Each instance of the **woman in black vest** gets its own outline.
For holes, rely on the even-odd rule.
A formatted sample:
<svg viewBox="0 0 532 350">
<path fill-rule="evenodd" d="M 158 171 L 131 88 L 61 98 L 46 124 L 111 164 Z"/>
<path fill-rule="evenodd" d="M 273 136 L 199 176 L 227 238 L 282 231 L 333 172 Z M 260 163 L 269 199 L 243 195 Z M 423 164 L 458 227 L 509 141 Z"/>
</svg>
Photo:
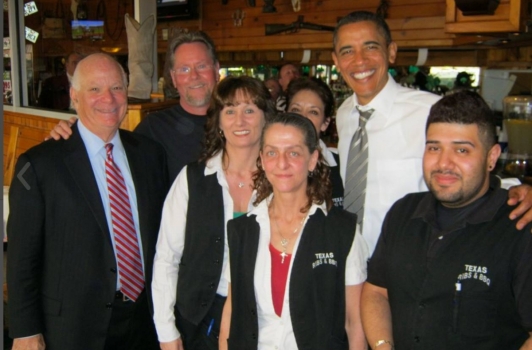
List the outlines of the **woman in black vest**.
<svg viewBox="0 0 532 350">
<path fill-rule="evenodd" d="M 283 113 L 266 122 L 261 139 L 259 170 L 253 180 L 257 194 L 253 209 L 245 216 L 229 221 L 228 234 L 230 269 L 224 272 L 230 282 L 228 298 L 224 310 L 220 340 L 220 349 L 242 350 L 263 349 L 306 350 L 365 349 L 366 344 L 360 320 L 359 304 L 361 288 L 366 276 L 367 246 L 356 229 L 356 216 L 331 205 L 329 170 L 320 152 L 315 128 L 309 120 L 296 113 Z"/>
<path fill-rule="evenodd" d="M 154 265 L 154 276 L 152 285 L 154 306 L 154 320 L 162 349 L 179 349 L 194 350 L 217 349 L 221 314 L 227 291 L 228 281 L 221 276 L 228 259 L 225 229 L 227 221 L 248 210 L 253 189 L 252 175 L 257 169 L 256 161 L 259 153 L 262 128 L 269 117 L 276 113 L 268 91 L 261 81 L 250 77 L 227 77 L 219 83 L 212 97 L 206 128 L 204 150 L 199 161 L 186 166 L 177 177 L 168 195 L 164 206 Z"/>
<path fill-rule="evenodd" d="M 326 131 L 335 112 L 335 100 L 332 92 L 328 85 L 320 79 L 314 78 L 299 78 L 290 82 L 287 91 L 288 112 L 297 113 L 311 120 L 319 136 Z M 339 169 L 339 159 L 338 154 L 331 151 L 320 138 L 319 143 L 322 155 L 330 168 L 330 173 L 329 177 L 332 185 L 332 200 L 334 205 L 342 209 L 343 203 L 344 188 Z"/>
</svg>

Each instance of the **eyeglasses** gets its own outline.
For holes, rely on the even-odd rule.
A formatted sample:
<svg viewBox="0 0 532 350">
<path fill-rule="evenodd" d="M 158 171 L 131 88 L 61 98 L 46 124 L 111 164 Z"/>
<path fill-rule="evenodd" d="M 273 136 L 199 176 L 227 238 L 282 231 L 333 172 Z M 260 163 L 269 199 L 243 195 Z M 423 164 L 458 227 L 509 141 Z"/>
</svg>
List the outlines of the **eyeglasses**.
<svg viewBox="0 0 532 350">
<path fill-rule="evenodd" d="M 179 67 L 175 69 L 171 70 L 178 75 L 190 75 L 193 69 L 198 73 L 200 74 L 208 71 L 212 69 L 214 65 L 208 64 L 199 64 L 193 67 L 194 68 L 187 66 Z"/>
</svg>

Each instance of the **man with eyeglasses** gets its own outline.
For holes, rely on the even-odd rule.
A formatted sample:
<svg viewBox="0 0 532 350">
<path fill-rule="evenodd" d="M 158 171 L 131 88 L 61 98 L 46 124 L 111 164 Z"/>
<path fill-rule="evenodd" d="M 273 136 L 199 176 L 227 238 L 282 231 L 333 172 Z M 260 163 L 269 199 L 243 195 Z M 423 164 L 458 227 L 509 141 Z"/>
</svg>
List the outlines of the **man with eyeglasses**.
<svg viewBox="0 0 532 350">
<path fill-rule="evenodd" d="M 149 137 L 162 145 L 167 153 L 169 178 L 172 183 L 180 171 L 185 165 L 198 159 L 201 151 L 204 134 L 204 126 L 207 120 L 206 115 L 212 93 L 219 79 L 219 64 L 212 39 L 204 32 L 199 31 L 179 34 L 170 40 L 165 62 L 165 80 L 170 81 L 180 97 L 179 104 L 171 108 L 150 114 L 140 122 L 134 131 Z M 62 120 L 51 133 L 51 137 L 57 140 L 61 137 L 67 140 L 72 133 L 70 127 L 76 119 L 74 118 L 68 122 Z"/>
</svg>

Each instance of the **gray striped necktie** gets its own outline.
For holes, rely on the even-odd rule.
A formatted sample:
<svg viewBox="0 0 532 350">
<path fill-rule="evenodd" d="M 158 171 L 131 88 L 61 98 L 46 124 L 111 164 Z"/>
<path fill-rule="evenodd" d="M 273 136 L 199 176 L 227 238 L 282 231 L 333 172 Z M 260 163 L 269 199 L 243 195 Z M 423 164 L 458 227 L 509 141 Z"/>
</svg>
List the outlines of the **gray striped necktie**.
<svg viewBox="0 0 532 350">
<path fill-rule="evenodd" d="M 366 188 L 366 183 L 368 163 L 368 140 L 366 130 L 366 124 L 373 113 L 375 109 L 370 109 L 366 111 L 362 111 L 357 107 L 359 114 L 359 125 L 351 141 L 346 168 L 346 176 L 344 198 L 344 209 L 350 212 L 357 214 L 357 221 L 361 226 L 364 214 L 364 207 Z"/>
</svg>

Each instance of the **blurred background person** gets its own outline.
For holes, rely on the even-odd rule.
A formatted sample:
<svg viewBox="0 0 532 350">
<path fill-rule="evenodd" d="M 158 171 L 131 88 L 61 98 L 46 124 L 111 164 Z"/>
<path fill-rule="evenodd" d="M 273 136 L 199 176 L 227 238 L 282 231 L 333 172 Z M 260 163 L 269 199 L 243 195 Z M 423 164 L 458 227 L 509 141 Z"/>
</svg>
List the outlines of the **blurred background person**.
<svg viewBox="0 0 532 350">
<path fill-rule="evenodd" d="M 261 139 L 259 171 L 254 178 L 257 193 L 253 208 L 247 215 L 228 222 L 230 266 L 224 273 L 229 281 L 229 295 L 224 310 L 220 340 L 220 349 L 348 349 L 366 349 L 366 344 L 361 323 L 359 302 L 362 285 L 366 278 L 366 264 L 368 249 L 357 228 L 355 215 L 332 206 L 328 168 L 319 150 L 319 144 L 314 125 L 306 118 L 294 113 L 282 113 L 266 123 Z"/>
<path fill-rule="evenodd" d="M 161 349 L 216 349 L 222 310 L 227 294 L 227 280 L 221 275 L 228 259 L 225 228 L 227 221 L 248 211 L 253 188 L 252 177 L 257 168 L 261 132 L 266 120 L 276 113 L 268 91 L 261 81 L 247 76 L 237 77 L 228 77 L 219 83 L 213 95 L 206 125 L 205 146 L 199 161 L 188 165 L 180 172 L 169 193 L 165 203 L 154 265 L 153 291 L 154 295 L 154 318 Z"/>
<path fill-rule="evenodd" d="M 303 77 L 293 80 L 289 85 L 287 91 L 288 112 L 297 113 L 309 119 L 314 126 L 319 137 L 321 133 L 326 131 L 335 112 L 335 100 L 332 92 L 328 85 L 320 79 Z M 333 153 L 327 146 L 323 140 L 319 139 L 320 150 L 323 156 L 330 169 L 330 179 L 332 186 L 332 195 L 333 205 L 342 208 L 344 191 L 343 184 L 339 169 L 339 158 L 337 153 Z"/>
<path fill-rule="evenodd" d="M 279 68 L 279 72 L 278 81 L 281 86 L 282 92 L 279 96 L 276 101 L 276 106 L 277 110 L 281 112 L 285 112 L 287 107 L 286 98 L 286 91 L 290 82 L 295 79 L 299 78 L 301 75 L 300 71 L 298 67 L 291 63 L 286 63 Z"/>
<path fill-rule="evenodd" d="M 278 79 L 274 78 L 270 78 L 264 81 L 265 85 L 268 89 L 271 95 L 273 101 L 277 101 L 278 97 L 282 94 L 282 88 L 280 84 L 279 83 Z"/>
<path fill-rule="evenodd" d="M 84 56 L 76 52 L 72 52 L 65 58 L 65 72 L 59 75 L 48 78 L 42 84 L 41 92 L 38 99 L 38 106 L 40 107 L 59 110 L 67 110 L 71 109 L 70 90 L 71 81 L 76 67 L 80 60 L 82 60 Z"/>
</svg>

